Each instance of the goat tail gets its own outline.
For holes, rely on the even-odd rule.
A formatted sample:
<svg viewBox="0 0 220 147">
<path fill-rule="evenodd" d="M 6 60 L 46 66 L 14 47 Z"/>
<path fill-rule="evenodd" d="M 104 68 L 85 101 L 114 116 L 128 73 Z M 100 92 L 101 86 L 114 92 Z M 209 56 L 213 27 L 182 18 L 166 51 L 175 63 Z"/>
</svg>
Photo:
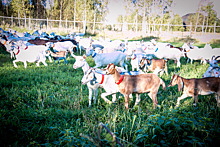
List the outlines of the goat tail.
<svg viewBox="0 0 220 147">
<path fill-rule="evenodd" d="M 160 78 L 160 83 L 162 86 L 163 90 L 166 90 L 166 86 L 164 81 Z"/>
</svg>

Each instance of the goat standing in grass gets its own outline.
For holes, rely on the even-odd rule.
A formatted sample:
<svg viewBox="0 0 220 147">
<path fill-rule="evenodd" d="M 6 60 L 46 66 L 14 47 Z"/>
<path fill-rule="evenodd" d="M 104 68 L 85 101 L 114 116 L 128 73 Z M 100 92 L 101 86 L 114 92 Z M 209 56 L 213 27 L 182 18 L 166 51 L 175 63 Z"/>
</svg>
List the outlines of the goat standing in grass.
<svg viewBox="0 0 220 147">
<path fill-rule="evenodd" d="M 180 100 L 184 99 L 188 97 L 193 97 L 194 103 L 194 105 L 196 105 L 198 101 L 197 96 L 200 95 L 208 95 L 213 93 L 217 94 L 216 95 L 217 106 L 219 106 L 220 100 L 219 98 L 220 94 L 220 78 L 212 77 L 203 78 L 199 79 L 195 78 L 190 79 L 186 79 L 180 76 L 178 75 L 180 74 L 174 74 L 171 79 L 170 83 L 168 86 L 168 87 L 178 85 L 178 89 L 179 91 L 183 91 L 183 94 L 179 97 L 178 97 L 176 106 L 179 106 L 180 102 Z"/>
<path fill-rule="evenodd" d="M 116 70 L 115 65 L 111 63 L 107 67 L 107 72 L 108 74 L 112 74 L 114 78 L 116 83 L 119 87 L 119 91 L 124 95 L 125 99 L 125 106 L 128 110 L 129 102 L 129 95 L 133 93 L 142 94 L 140 93 L 145 93 L 149 92 L 148 94 L 151 99 L 153 100 L 154 107 L 155 109 L 158 103 L 157 100 L 157 93 L 160 86 L 161 84 L 163 88 L 165 91 L 165 84 L 162 79 L 160 79 L 157 75 L 149 73 L 150 74 L 131 75 L 122 75 Z M 140 101 L 140 94 L 137 98 L 139 99 L 135 101 Z"/>
<path fill-rule="evenodd" d="M 218 64 L 220 62 L 216 60 L 220 57 L 220 56 L 215 57 L 214 55 L 211 60 L 209 62 L 210 65 L 206 72 L 203 74 L 203 77 L 220 77 L 220 68 Z"/>
<path fill-rule="evenodd" d="M 73 66 L 74 69 L 80 68 L 81 67 L 83 71 L 84 75 L 85 75 L 90 68 L 91 68 L 86 61 L 86 57 L 85 55 L 81 56 L 77 56 L 73 54 L 72 55 L 75 59 L 76 60 Z M 96 103 L 97 97 L 97 88 L 100 87 L 100 84 L 96 82 L 88 82 L 87 85 L 89 92 L 89 107 L 91 107 L 92 98 L 94 101 L 94 103 Z"/>
<path fill-rule="evenodd" d="M 105 53 L 99 54 L 95 52 L 92 48 L 88 48 L 87 50 L 86 48 L 86 56 L 90 56 L 90 55 L 92 56 L 94 60 L 96 65 L 95 68 L 96 68 L 107 65 L 111 63 L 114 63 L 115 65 L 119 64 L 119 66 L 124 67 L 125 67 L 126 71 L 127 69 L 127 65 L 125 63 L 126 58 L 126 54 L 122 53 L 124 52 L 118 51 L 110 53 Z"/>
<path fill-rule="evenodd" d="M 64 65 L 66 63 L 67 65 L 67 60 L 66 59 L 68 52 L 66 51 L 54 52 L 53 54 L 53 52 L 49 50 L 46 52 L 52 56 L 54 60 L 54 65 L 56 60 L 58 61 L 58 65 L 59 64 L 59 60 L 64 60 Z"/>
<path fill-rule="evenodd" d="M 162 76 L 165 70 L 166 75 L 168 75 L 167 62 L 167 60 L 161 59 L 152 59 L 142 58 L 139 65 L 141 67 L 139 68 L 145 71 L 145 72 L 150 71 L 151 71 L 155 74 L 158 75 L 159 72 L 161 77 Z"/>
</svg>

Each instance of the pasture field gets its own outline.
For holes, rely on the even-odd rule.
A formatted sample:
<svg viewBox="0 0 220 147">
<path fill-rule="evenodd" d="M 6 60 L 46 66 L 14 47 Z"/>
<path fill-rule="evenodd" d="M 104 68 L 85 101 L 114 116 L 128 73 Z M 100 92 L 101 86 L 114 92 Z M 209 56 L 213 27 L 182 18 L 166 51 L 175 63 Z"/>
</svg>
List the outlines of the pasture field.
<svg viewBox="0 0 220 147">
<path fill-rule="evenodd" d="M 194 107 L 192 97 L 181 101 L 180 107 L 175 108 L 177 98 L 181 95 L 176 86 L 167 88 L 164 92 L 161 86 L 157 96 L 159 105 L 157 109 L 153 109 L 153 103 L 147 94 L 142 94 L 139 106 L 133 108 L 135 100 L 131 101 L 127 111 L 124 107 L 124 98 L 117 95 L 118 99 L 117 104 L 107 104 L 101 99 L 100 95 L 103 90 L 99 88 L 97 103 L 93 103 L 91 108 L 88 107 L 88 91 L 87 86 L 81 84 L 81 79 L 83 75 L 82 69 L 73 69 L 73 65 L 76 60 L 72 57 L 68 57 L 68 65 L 64 65 L 62 61 L 59 65 L 51 63 L 47 60 L 48 66 L 46 67 L 42 64 L 38 67 L 32 63 L 28 63 L 27 69 L 24 69 L 23 63 L 19 62 L 17 70 L 13 65 L 10 55 L 3 52 L 1 47 L 0 62 L 0 135 L 0 142 L 1 146 L 119 146 L 116 139 L 124 146 L 217 146 L 220 142 L 220 110 L 217 105 L 214 95 L 204 96 L 198 96 L 198 105 Z M 168 61 L 168 76 L 164 74 L 161 78 L 168 85 L 174 72 L 181 72 L 180 75 L 186 78 L 201 78 L 209 65 L 202 65 L 198 60 L 192 64 L 186 63 L 186 58 L 181 58 L 181 67 L 177 68 L 173 61 Z M 89 57 L 86 59 L 90 66 L 95 66 L 93 58 Z M 100 125 L 101 123 L 112 132 L 115 134 L 116 138 L 112 137 L 108 131 Z M 215 43 L 214 47 L 220 47 L 220 43 Z M 181 43 L 174 42 L 172 43 L 181 46 Z M 198 44 L 199 47 L 204 46 L 204 44 Z"/>
</svg>

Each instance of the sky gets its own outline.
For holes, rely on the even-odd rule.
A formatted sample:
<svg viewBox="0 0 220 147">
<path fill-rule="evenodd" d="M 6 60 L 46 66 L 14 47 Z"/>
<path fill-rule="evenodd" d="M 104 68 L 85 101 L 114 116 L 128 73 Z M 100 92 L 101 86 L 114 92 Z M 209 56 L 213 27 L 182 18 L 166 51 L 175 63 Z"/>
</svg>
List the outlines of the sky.
<svg viewBox="0 0 220 147">
<path fill-rule="evenodd" d="M 200 0 L 174 0 L 175 4 L 175 8 L 174 6 L 173 9 L 172 9 L 175 14 L 179 14 L 180 18 L 181 17 L 186 14 L 191 13 L 195 13 L 198 7 Z M 125 14 L 124 6 L 123 1 L 124 0 L 110 0 L 109 7 L 109 15 L 107 17 L 107 21 L 110 23 L 116 23 L 117 21 L 117 16 Z M 210 0 L 210 2 L 213 2 L 214 6 L 214 8 L 213 9 L 217 12 L 217 16 L 220 20 L 220 0 Z"/>
<path fill-rule="evenodd" d="M 174 0 L 176 4 L 174 8 L 173 7 L 173 12 L 175 12 L 175 13 L 180 15 L 181 16 L 182 16 L 188 13 L 195 13 L 198 7 L 198 5 L 200 1 L 201 0 Z M 210 2 L 213 2 L 214 6 L 214 8 L 213 8 L 217 13 L 217 17 L 220 18 L 220 0 L 210 0 Z"/>
</svg>

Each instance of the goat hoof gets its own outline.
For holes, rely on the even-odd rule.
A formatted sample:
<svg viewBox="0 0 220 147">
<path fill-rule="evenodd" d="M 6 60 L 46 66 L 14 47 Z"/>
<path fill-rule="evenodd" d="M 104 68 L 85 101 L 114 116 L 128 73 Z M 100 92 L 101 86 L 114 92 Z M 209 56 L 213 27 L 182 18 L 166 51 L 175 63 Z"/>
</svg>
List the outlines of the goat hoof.
<svg viewBox="0 0 220 147">
<path fill-rule="evenodd" d="M 196 107 L 198 105 L 195 103 L 192 105 Z"/>
</svg>

